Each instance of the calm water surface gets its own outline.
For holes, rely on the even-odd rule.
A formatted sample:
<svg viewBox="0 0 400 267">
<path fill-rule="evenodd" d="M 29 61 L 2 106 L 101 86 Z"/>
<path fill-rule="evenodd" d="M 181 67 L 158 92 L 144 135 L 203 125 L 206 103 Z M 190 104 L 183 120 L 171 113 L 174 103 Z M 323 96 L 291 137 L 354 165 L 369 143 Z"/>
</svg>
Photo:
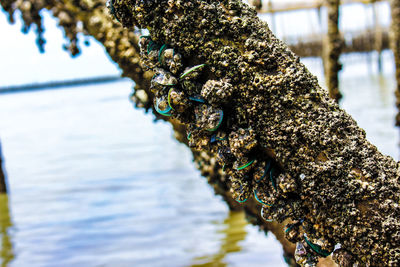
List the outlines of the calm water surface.
<svg viewBox="0 0 400 267">
<path fill-rule="evenodd" d="M 230 213 L 221 199 L 215 196 L 205 181 L 194 168 L 190 151 L 173 139 L 171 127 L 163 122 L 154 123 L 151 116 L 133 108 L 128 100 L 131 86 L 130 81 L 111 84 L 41 92 L 0 95 L 0 133 L 10 187 L 10 196 L 8 206 L 4 197 L 0 203 L 2 242 L 1 259 L 10 266 L 244 266 L 264 266 L 269 264 L 284 266 L 280 245 L 271 234 L 267 237 L 254 227 L 247 225 L 242 213 Z"/>
</svg>

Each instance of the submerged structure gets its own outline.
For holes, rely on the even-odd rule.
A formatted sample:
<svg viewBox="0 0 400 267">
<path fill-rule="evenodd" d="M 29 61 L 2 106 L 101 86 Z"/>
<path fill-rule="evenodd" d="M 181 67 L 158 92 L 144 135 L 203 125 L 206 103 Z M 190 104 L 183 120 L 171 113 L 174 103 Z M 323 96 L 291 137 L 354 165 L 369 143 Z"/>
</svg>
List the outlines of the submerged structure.
<svg viewBox="0 0 400 267">
<path fill-rule="evenodd" d="M 337 105 L 317 83 L 316 78 L 299 62 L 299 58 L 270 32 L 267 25 L 258 18 L 255 10 L 238 0 L 204 1 L 159 0 L 153 1 L 114 0 L 110 2 L 111 13 L 126 29 L 110 19 L 103 1 L 71 1 L 33 0 L 26 4 L 18 1 L 4 0 L 1 4 L 11 17 L 15 10 L 20 10 L 27 27 L 35 22 L 41 35 L 40 9 L 51 8 L 72 44 L 68 47 L 72 54 L 78 53 L 76 34 L 81 31 L 90 34 L 103 43 L 112 59 L 119 63 L 125 75 L 136 81 L 136 89 L 133 98 L 138 107 L 154 110 L 160 118 L 170 121 L 174 126 L 177 138 L 191 147 L 197 166 L 219 194 L 223 196 L 232 209 L 243 207 L 252 223 L 275 232 L 289 256 L 295 248 L 282 237 L 296 244 L 296 261 L 303 266 L 314 266 L 320 257 L 325 257 L 333 253 L 333 259 L 342 266 L 361 265 L 398 265 L 400 256 L 398 235 L 399 231 L 399 167 L 397 162 L 383 155 L 365 139 L 365 132 L 358 127 L 353 119 Z M 139 37 L 134 33 L 136 27 L 149 30 L 150 34 Z M 287 226 L 282 231 L 282 222 Z"/>
<path fill-rule="evenodd" d="M 0 193 L 5 193 L 7 192 L 6 179 L 5 172 L 3 166 L 3 161 L 2 156 L 3 158 L 2 152 L 1 141 L 0 143 Z"/>
</svg>

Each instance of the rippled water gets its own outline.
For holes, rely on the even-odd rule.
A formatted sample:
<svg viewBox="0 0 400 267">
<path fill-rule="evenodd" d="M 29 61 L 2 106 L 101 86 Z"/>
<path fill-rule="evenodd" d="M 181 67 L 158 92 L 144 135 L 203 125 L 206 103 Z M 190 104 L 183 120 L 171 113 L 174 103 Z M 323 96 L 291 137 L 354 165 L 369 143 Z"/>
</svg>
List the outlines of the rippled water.
<svg viewBox="0 0 400 267">
<path fill-rule="evenodd" d="M 230 213 L 221 199 L 215 195 L 193 166 L 191 154 L 186 147 L 174 140 L 170 126 L 162 122 L 154 123 L 151 116 L 133 108 L 128 100 L 131 85 L 128 81 L 112 84 L 39 92 L 0 95 L 0 134 L 10 186 L 9 211 L 5 198 L 0 200 L 2 243 L 1 259 L 12 266 L 241 266 L 249 264 L 253 266 L 284 266 L 280 244 L 271 235 L 266 237 L 254 227 L 247 225 L 242 213 Z"/>
</svg>

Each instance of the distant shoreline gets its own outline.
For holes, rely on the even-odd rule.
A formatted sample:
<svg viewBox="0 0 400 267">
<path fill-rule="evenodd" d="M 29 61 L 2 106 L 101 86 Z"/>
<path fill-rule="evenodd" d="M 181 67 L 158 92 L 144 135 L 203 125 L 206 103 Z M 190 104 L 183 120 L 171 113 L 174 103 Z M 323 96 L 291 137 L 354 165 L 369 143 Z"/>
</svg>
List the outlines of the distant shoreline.
<svg viewBox="0 0 400 267">
<path fill-rule="evenodd" d="M 7 93 L 12 93 L 44 90 L 60 88 L 76 86 L 82 86 L 94 84 L 108 83 L 113 82 L 119 81 L 123 79 L 120 75 L 113 75 L 111 76 L 103 76 L 87 78 L 75 79 L 71 80 L 55 81 L 44 82 L 40 83 L 36 83 L 17 85 L 6 86 L 0 87 L 0 94 Z"/>
</svg>

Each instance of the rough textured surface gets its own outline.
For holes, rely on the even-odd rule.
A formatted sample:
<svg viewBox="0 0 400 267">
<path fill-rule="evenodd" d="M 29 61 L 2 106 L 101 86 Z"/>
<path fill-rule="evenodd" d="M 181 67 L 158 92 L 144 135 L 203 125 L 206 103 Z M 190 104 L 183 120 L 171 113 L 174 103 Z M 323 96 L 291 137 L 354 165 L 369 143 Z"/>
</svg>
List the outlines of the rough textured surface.
<svg viewBox="0 0 400 267">
<path fill-rule="evenodd" d="M 112 60 L 118 63 L 123 72 L 123 76 L 128 77 L 135 81 L 135 90 L 132 96 L 132 100 L 138 108 L 151 109 L 153 102 L 153 94 L 150 89 L 153 72 L 143 70 L 139 63 L 139 32 L 125 28 L 115 19 L 113 20 L 105 0 L 83 0 L 79 1 L 73 0 L 58 1 L 52 0 L 31 0 L 27 1 L 11 0 L 2 0 L 1 5 L 10 15 L 10 21 L 14 20 L 13 13 L 20 10 L 22 19 L 33 17 L 37 18 L 36 23 L 41 26 L 41 17 L 39 12 L 44 9 L 49 9 L 55 17 L 59 19 L 59 24 L 65 32 L 67 43 L 70 38 L 69 45 L 66 46 L 71 54 L 75 55 L 79 53 L 79 49 L 76 34 L 81 32 L 87 35 L 91 35 L 103 44 Z M 283 246 L 284 256 L 291 265 L 295 265 L 293 255 L 295 248 L 284 236 L 283 225 L 277 222 L 268 222 L 262 219 L 260 213 L 261 205 L 250 198 L 246 203 L 240 204 L 233 199 L 228 186 L 228 178 L 216 161 L 216 156 L 209 151 L 198 151 L 192 150 L 196 166 L 214 189 L 216 193 L 222 196 L 232 210 L 239 210 L 244 209 L 250 222 L 258 226 L 265 231 L 271 231 Z M 160 115 L 153 109 L 153 113 L 159 118 L 166 119 L 174 126 L 175 136 L 181 142 L 188 144 L 185 125 L 170 117 L 164 117 Z M 217 82 L 216 88 L 221 88 L 221 93 L 229 96 L 229 91 L 222 83 Z M 214 91 L 205 90 L 201 92 L 204 93 L 204 98 L 211 99 L 218 99 L 213 97 Z M 321 266 L 332 266 L 332 261 L 324 261 Z M 209 82 L 210 87 L 214 88 L 213 82 Z M 31 28 L 35 28 L 34 22 Z M 25 2 L 30 2 L 28 6 Z"/>
<path fill-rule="evenodd" d="M 339 59 L 343 46 L 343 41 L 340 35 L 339 28 L 339 10 L 340 0 L 326 0 L 327 13 L 328 17 L 327 20 L 327 24 L 328 30 L 326 38 L 326 43 L 323 50 L 324 50 L 324 67 L 326 82 L 329 92 L 330 97 L 338 102 L 342 96 L 339 90 L 339 72 L 341 68 L 341 64 L 339 63 Z"/>
<path fill-rule="evenodd" d="M 185 66 L 208 65 L 196 82 L 203 85 L 210 80 L 228 80 L 233 89 L 228 105 L 221 105 L 225 118 L 225 124 L 219 129 L 228 135 L 229 140 L 209 145 L 212 151 L 218 151 L 219 159 L 225 166 L 225 171 L 229 176 L 231 190 L 234 198 L 241 202 L 251 195 L 262 203 L 264 219 L 281 222 L 287 219 L 301 222 L 293 241 L 297 241 L 297 261 L 306 266 L 314 266 L 317 256 L 325 256 L 333 251 L 334 246 L 340 244 L 341 249 L 334 253 L 337 261 L 348 260 L 363 265 L 376 265 L 398 266 L 400 262 L 399 215 L 399 166 L 394 160 L 379 153 L 376 148 L 365 139 L 365 133 L 350 116 L 338 107 L 318 85 L 315 77 L 311 75 L 292 52 L 270 32 L 266 24 L 259 20 L 255 11 L 237 0 L 213 1 L 193 0 L 189 1 L 173 0 L 144 1 L 120 0 L 113 2 L 117 17 L 127 28 L 135 26 L 149 29 L 152 41 L 161 45 L 166 44 L 182 55 Z M 271 179 L 256 180 L 258 168 L 270 161 L 275 170 Z M 207 149 L 199 144 L 204 142 L 206 131 L 192 137 L 200 149 Z M 237 147 L 245 149 L 243 153 L 234 153 Z M 193 116 L 189 126 L 196 123 Z M 241 167 L 252 161 L 248 168 Z M 181 91 L 188 90 L 179 84 Z M 194 110 L 189 107 L 188 116 Z"/>
</svg>

